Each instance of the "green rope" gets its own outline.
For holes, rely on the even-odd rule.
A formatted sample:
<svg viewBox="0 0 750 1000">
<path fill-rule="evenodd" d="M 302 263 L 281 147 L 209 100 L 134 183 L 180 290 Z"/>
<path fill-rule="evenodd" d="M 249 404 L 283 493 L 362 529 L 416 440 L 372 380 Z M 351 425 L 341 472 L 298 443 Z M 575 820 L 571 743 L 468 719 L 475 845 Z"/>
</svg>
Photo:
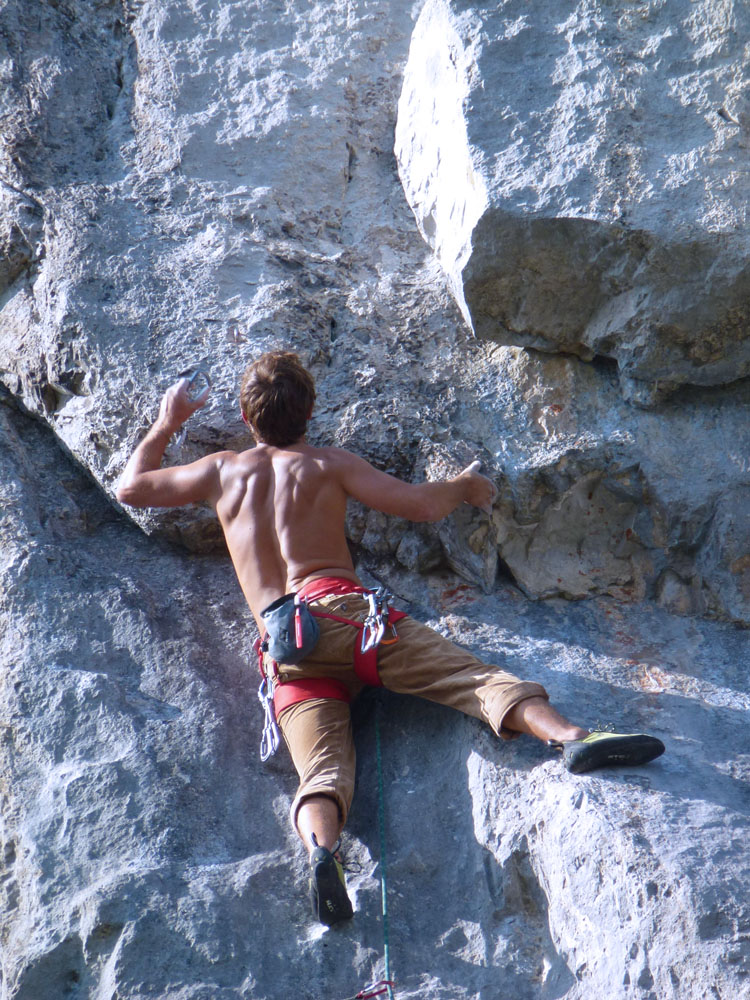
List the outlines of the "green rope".
<svg viewBox="0 0 750 1000">
<path fill-rule="evenodd" d="M 389 932 L 386 873 L 385 801 L 379 718 L 380 712 L 380 698 L 376 702 L 375 723 L 376 752 L 378 779 L 378 790 L 379 798 L 378 811 L 380 842 L 381 887 L 381 899 L 384 939 L 384 948 L 385 980 L 391 980 L 389 945 Z M 387 986 L 388 1000 L 394 1000 L 392 986 Z"/>
</svg>

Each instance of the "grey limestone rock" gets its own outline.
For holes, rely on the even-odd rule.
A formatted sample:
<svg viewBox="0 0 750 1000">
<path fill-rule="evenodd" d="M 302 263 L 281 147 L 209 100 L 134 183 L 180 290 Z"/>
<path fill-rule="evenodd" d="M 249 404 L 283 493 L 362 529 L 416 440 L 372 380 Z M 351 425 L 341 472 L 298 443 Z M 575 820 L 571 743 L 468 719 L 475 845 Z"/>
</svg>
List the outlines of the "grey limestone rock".
<svg viewBox="0 0 750 1000">
<path fill-rule="evenodd" d="M 737 486 L 723 495 L 715 510 L 707 535 L 706 543 L 701 551 L 701 575 L 708 605 L 721 607 L 729 617 L 739 622 L 745 621 L 747 603 L 750 598 L 750 558 L 746 555 L 738 555 L 732 558 L 730 553 L 750 552 L 750 489 L 746 486 Z"/>
<path fill-rule="evenodd" d="M 343 3 L 207 0 L 5 0 L 0 22 L 0 1000 L 338 1000 L 384 974 L 375 718 L 382 734 L 391 960 L 399 999 L 465 1000 L 743 997 L 750 974 L 747 853 L 748 761 L 748 384 L 743 374 L 743 167 L 745 73 L 734 52 L 748 15 L 739 4 L 544 5 L 469 5 L 359 0 Z M 422 702 L 368 692 L 354 708 L 359 784 L 344 844 L 356 914 L 353 924 L 325 932 L 308 917 L 304 858 L 286 816 L 297 782 L 285 752 L 261 768 L 252 625 L 210 510 L 123 512 L 113 499 L 116 480 L 173 378 L 201 360 L 212 371 L 212 399 L 168 448 L 168 463 L 248 444 L 235 401 L 240 370 L 261 350 L 281 343 L 295 348 L 318 380 L 312 440 L 349 447 L 407 480 L 452 475 L 477 457 L 500 491 L 492 517 L 465 509 L 439 525 L 409 525 L 351 505 L 346 528 L 363 578 L 389 584 L 403 607 L 488 660 L 543 683 L 560 709 L 591 725 L 601 720 L 662 735 L 668 752 L 650 767 L 574 779 L 546 749 L 525 739 L 503 744 L 477 722 Z M 523 171 L 544 179 L 558 162 L 561 184 L 538 188 L 542 215 L 529 217 L 519 188 L 479 241 L 462 168 L 461 127 L 477 179 L 500 148 L 472 129 L 493 103 L 527 115 Z M 507 317 L 535 317 L 534 350 L 474 338 L 461 316 L 471 253 L 484 255 L 502 231 L 538 277 L 533 296 L 506 302 Z M 406 125 L 417 138 L 438 111 L 452 128 L 453 180 L 439 191 L 433 233 L 412 187 L 432 185 L 433 167 L 404 157 Z M 565 132 L 547 158 L 537 155 L 551 116 L 549 69 L 560 48 Z M 456 66 L 435 101 L 414 83 L 428 25 L 435 25 L 435 73 Z M 647 117 L 670 65 L 681 132 L 666 149 L 662 113 Z M 505 72 L 528 83 L 505 99 L 490 52 L 513 51 Z M 597 341 L 583 307 L 586 289 L 599 310 Z M 655 405 L 644 411 L 623 399 L 622 382 Z M 660 308 L 671 325 L 652 337 L 648 317 Z M 637 40 L 643 74 L 626 80 Z M 566 321 L 550 321 L 554 297 L 569 311 Z M 419 235 L 404 190 L 435 250 Z M 397 123 L 402 188 L 392 144 Z M 731 187 L 720 181 L 732 155 Z"/>
<path fill-rule="evenodd" d="M 147 539 L 115 509 L 38 423 L 11 407 L 1 405 L 3 514 L 1 523 L 2 707 L 2 993 L 9 1000 L 58 1000 L 59 996 L 162 1000 L 350 996 L 383 973 L 375 718 L 382 743 L 391 961 L 399 998 L 500 996 L 590 998 L 742 996 L 750 970 L 747 857 L 748 796 L 746 633 L 727 625 L 674 617 L 652 605 L 629 606 L 609 599 L 531 604 L 509 585 L 487 595 L 445 573 L 391 572 L 388 582 L 413 612 L 491 661 L 542 681 L 559 707 L 593 722 L 600 718 L 661 733 L 668 754 L 647 768 L 575 778 L 547 750 L 527 739 L 503 744 L 476 721 L 407 697 L 366 695 L 355 708 L 359 785 L 343 847 L 356 911 L 352 924 L 325 932 L 308 917 L 304 860 L 286 819 L 296 780 L 285 752 L 264 767 L 256 758 L 261 713 L 255 697 L 249 619 L 227 561 Z"/>
<path fill-rule="evenodd" d="M 702 556 L 709 526 L 726 492 L 745 485 L 748 441 L 746 388 L 700 397 L 694 389 L 649 416 L 621 403 L 607 367 L 479 344 L 468 337 L 439 270 L 416 232 L 395 176 L 391 147 L 396 104 L 404 72 L 400 136 L 407 108 L 429 120 L 430 102 L 407 103 L 420 36 L 432 15 L 450 19 L 447 7 L 424 6 L 408 62 L 413 11 L 399 4 L 290 9 L 272 4 L 195 6 L 172 3 L 77 5 L 6 4 L 2 11 L 7 81 L 2 172 L 4 271 L 0 379 L 53 428 L 59 439 L 111 495 L 129 450 L 155 416 L 160 394 L 179 373 L 204 361 L 215 383 L 209 403 L 170 447 L 166 460 L 187 462 L 211 448 L 242 448 L 248 444 L 235 401 L 239 374 L 260 349 L 279 343 L 294 345 L 319 381 L 314 440 L 356 448 L 381 467 L 408 478 L 457 471 L 477 456 L 502 490 L 492 524 L 463 511 L 438 527 L 413 529 L 373 518 L 370 529 L 350 519 L 350 540 L 373 554 L 425 569 L 447 564 L 466 579 L 491 590 L 497 568 L 509 572 L 529 596 L 646 595 L 692 611 L 750 621 L 748 597 L 703 580 L 711 565 L 735 565 L 747 555 L 742 533 L 722 531 L 710 559 Z M 222 551 L 223 541 L 210 511 L 130 511 L 144 530 L 201 552 Z M 686 588 L 676 605 L 664 587 L 673 573 Z M 456 23 L 473 24 L 468 8 Z M 550 550 L 557 572 L 545 571 Z M 92 83 L 77 100 L 79 81 Z M 596 504 L 586 509 L 595 482 Z"/>
<path fill-rule="evenodd" d="M 663 0 L 613 8 L 600 3 L 473 3 L 468 0 L 426 0 L 413 36 L 399 107 L 396 144 L 401 179 L 421 230 L 440 258 L 461 309 L 478 336 L 500 343 L 616 360 L 627 397 L 650 404 L 678 385 L 724 385 L 750 373 L 747 207 L 749 178 L 745 154 L 750 123 L 744 41 L 750 24 L 747 4 Z"/>
</svg>

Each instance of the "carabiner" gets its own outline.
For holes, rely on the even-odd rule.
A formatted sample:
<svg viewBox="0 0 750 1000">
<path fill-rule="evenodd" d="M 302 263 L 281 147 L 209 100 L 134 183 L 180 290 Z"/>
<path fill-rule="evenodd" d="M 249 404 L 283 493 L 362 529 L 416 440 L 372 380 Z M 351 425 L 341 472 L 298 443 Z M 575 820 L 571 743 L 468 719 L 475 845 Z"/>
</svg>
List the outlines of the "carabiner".
<svg viewBox="0 0 750 1000">
<path fill-rule="evenodd" d="M 272 694 L 269 694 L 268 679 L 264 676 L 258 690 L 258 698 L 264 710 L 264 724 L 261 738 L 260 749 L 261 761 L 265 762 L 277 752 L 280 742 L 280 734 L 276 720 Z"/>
</svg>

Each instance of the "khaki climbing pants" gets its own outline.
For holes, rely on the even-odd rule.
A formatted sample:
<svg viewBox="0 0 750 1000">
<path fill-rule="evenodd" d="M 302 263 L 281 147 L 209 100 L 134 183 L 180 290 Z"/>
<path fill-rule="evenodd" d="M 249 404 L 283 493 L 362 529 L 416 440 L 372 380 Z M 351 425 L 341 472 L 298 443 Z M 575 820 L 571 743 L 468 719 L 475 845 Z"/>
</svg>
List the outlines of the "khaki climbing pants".
<svg viewBox="0 0 750 1000">
<path fill-rule="evenodd" d="M 503 727 L 503 718 L 518 702 L 531 697 L 549 697 L 542 685 L 521 680 L 497 666 L 489 665 L 408 616 L 398 622 L 398 641 L 379 646 L 378 667 L 383 687 L 398 693 L 417 695 L 487 722 L 498 736 L 508 739 L 516 735 Z M 355 758 L 349 703 L 337 698 L 311 698 L 292 705 L 281 712 L 278 721 L 301 782 L 290 813 L 295 827 L 298 810 L 305 798 L 321 794 L 337 801 L 343 825 L 346 821 L 354 792 Z M 279 665 L 278 682 L 319 677 L 332 678 L 343 684 L 353 699 L 364 687 L 353 669 L 353 645 L 361 640 L 361 631 L 347 623 L 318 618 L 321 636 L 312 654 L 295 666 Z M 362 622 L 368 611 L 367 599 L 354 594 L 325 596 L 311 604 L 312 609 Z"/>
</svg>

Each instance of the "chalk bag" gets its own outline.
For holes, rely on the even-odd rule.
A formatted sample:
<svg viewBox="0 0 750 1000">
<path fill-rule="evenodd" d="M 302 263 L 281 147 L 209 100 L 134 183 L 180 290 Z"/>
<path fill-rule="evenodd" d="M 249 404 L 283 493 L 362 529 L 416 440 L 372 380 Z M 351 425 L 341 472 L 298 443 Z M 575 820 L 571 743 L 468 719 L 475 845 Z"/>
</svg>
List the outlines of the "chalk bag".
<svg viewBox="0 0 750 1000">
<path fill-rule="evenodd" d="M 320 633 L 318 624 L 305 602 L 300 600 L 296 592 L 282 596 L 261 612 L 266 631 L 264 646 L 273 660 L 280 664 L 296 664 L 310 654 L 317 643 Z"/>
</svg>

